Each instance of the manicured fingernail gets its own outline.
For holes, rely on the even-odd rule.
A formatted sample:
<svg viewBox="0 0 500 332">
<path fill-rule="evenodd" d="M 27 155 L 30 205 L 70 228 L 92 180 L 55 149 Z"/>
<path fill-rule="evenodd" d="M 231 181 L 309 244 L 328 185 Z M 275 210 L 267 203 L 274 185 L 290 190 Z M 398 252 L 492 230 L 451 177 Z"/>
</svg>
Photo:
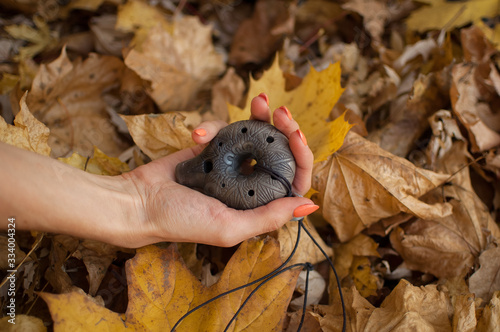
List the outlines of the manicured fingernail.
<svg viewBox="0 0 500 332">
<path fill-rule="evenodd" d="M 264 93 L 262 93 L 258 95 L 260 97 L 264 99 L 268 107 L 269 105 L 269 100 L 268 96 Z"/>
<path fill-rule="evenodd" d="M 307 146 L 307 140 L 306 138 L 300 129 L 298 129 L 297 132 L 303 143 L 303 144 Z"/>
<path fill-rule="evenodd" d="M 282 106 L 278 108 L 281 109 L 286 113 L 286 114 L 289 119 L 292 120 L 292 116 L 290 111 L 285 107 L 287 106 Z"/>
<path fill-rule="evenodd" d="M 197 135 L 201 137 L 205 136 L 207 133 L 205 129 L 201 128 L 198 129 L 196 129 L 195 128 L 194 133 Z"/>
<path fill-rule="evenodd" d="M 303 217 L 312 213 L 316 211 L 319 207 L 318 205 L 310 204 L 305 204 L 307 205 L 302 205 L 296 208 L 293 212 L 293 217 L 300 218 L 298 217 Z"/>
</svg>

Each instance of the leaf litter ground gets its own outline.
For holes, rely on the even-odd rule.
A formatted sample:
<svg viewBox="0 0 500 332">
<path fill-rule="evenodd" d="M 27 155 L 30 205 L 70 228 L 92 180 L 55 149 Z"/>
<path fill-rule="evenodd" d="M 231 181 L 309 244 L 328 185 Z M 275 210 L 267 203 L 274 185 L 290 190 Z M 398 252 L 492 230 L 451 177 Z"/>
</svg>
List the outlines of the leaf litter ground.
<svg viewBox="0 0 500 332">
<path fill-rule="evenodd" d="M 322 208 L 308 219 L 307 227 L 333 259 L 341 279 L 348 317 L 347 331 L 415 330 L 420 331 L 494 331 L 500 323 L 500 268 L 498 216 L 500 161 L 500 119 L 497 111 L 500 91 L 497 3 L 489 0 L 454 3 L 442 1 L 401 2 L 311 0 L 297 3 L 290 1 L 166 1 L 157 5 L 147 1 L 98 1 L 64 3 L 29 0 L 24 2 L 0 1 L 2 24 L 0 140 L 54 158 L 91 173 L 113 176 L 191 145 L 190 131 L 203 120 L 234 121 L 248 117 L 250 99 L 261 92 L 267 92 L 273 109 L 285 104 L 301 126 L 316 157 L 310 196 Z M 119 330 L 125 326 L 146 331 L 168 328 L 179 315 L 205 300 L 272 270 L 289 256 L 298 226 L 293 222 L 263 238 L 246 240 L 238 249 L 224 249 L 192 244 L 155 245 L 135 251 L 63 235 L 23 233 L 18 240 L 19 266 L 17 301 L 19 320 L 30 331 L 46 330 L 44 324 L 57 330 L 86 330 L 84 323 L 106 321 L 104 329 Z M 305 293 L 298 274 L 290 271 L 269 284 L 246 309 L 233 329 L 296 331 L 302 310 L 288 303 Z M 293 263 L 311 261 L 323 282 L 313 284 L 318 294 L 307 308 L 304 324 L 306 330 L 340 331 L 342 323 L 338 289 L 322 257 L 310 241 L 302 240 Z M 217 331 L 240 303 L 245 290 L 188 317 L 189 330 Z M 0 327 L 9 327 L 4 317 Z"/>
</svg>

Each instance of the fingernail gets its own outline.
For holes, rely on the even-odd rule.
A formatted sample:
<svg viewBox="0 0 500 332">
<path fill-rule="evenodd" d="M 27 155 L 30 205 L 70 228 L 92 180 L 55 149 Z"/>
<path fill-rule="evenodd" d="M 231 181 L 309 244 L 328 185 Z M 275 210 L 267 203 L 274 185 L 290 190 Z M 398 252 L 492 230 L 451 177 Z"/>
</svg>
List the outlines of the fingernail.
<svg viewBox="0 0 500 332">
<path fill-rule="evenodd" d="M 201 137 L 205 136 L 207 133 L 205 129 L 201 128 L 198 129 L 196 129 L 195 128 L 194 133 L 197 135 Z"/>
<path fill-rule="evenodd" d="M 285 107 L 287 106 L 282 106 L 278 108 L 284 110 L 287 116 L 290 120 L 292 120 L 292 116 L 290 111 Z"/>
<path fill-rule="evenodd" d="M 304 145 L 307 146 L 308 144 L 307 145 L 307 140 L 306 138 L 300 129 L 298 129 L 297 132 L 299 135 L 299 136 L 301 139 Z"/>
<path fill-rule="evenodd" d="M 302 205 L 296 208 L 293 212 L 293 217 L 300 218 L 298 217 L 303 217 L 312 213 L 316 211 L 319 207 L 318 205 L 310 204 L 305 204 L 307 205 Z"/>
<path fill-rule="evenodd" d="M 262 93 L 258 95 L 260 97 L 264 99 L 268 107 L 269 105 L 269 100 L 268 96 L 264 93 Z"/>
</svg>

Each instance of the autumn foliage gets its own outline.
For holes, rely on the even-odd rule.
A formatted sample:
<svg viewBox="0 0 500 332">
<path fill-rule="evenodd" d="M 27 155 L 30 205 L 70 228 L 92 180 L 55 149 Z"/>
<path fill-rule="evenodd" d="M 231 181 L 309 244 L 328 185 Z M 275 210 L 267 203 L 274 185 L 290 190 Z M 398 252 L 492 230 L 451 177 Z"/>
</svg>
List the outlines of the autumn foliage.
<svg viewBox="0 0 500 332">
<path fill-rule="evenodd" d="M 190 131 L 204 120 L 232 122 L 250 117 L 250 99 L 264 91 L 269 97 L 271 110 L 285 104 L 304 132 L 315 158 L 310 197 L 322 208 L 306 219 L 305 226 L 335 263 L 345 299 L 348 331 L 498 331 L 500 324 L 500 234 L 498 214 L 500 202 L 500 56 L 497 0 L 471 1 L 285 0 L 232 1 L 228 0 L 159 1 L 133 0 L 82 1 L 0 0 L 0 106 L 0 141 L 53 158 L 93 174 L 114 176 L 193 145 Z M 17 252 L 19 324 L 29 331 L 120 330 L 169 331 L 186 312 L 213 297 L 268 274 L 289 257 L 298 234 L 298 222 L 290 222 L 277 231 L 244 241 L 238 248 L 224 249 L 189 243 L 163 243 L 134 250 L 59 234 L 19 233 Z M 229 331 L 296 331 L 301 317 L 306 273 L 292 269 L 277 276 L 258 290 L 231 324 Z M 324 256 L 304 233 L 290 264 L 313 263 L 303 331 L 341 331 L 342 319 L 339 290 Z M 181 321 L 178 331 L 222 331 L 257 285 L 253 285 L 216 300 Z M 0 254 L 3 285 L 8 277 L 6 255 Z M 0 253 L 7 247 L 6 237 L 0 236 Z M 0 330 L 12 328 L 3 317 Z M 7 297 L 0 291 L 0 302 L 4 309 Z"/>
</svg>

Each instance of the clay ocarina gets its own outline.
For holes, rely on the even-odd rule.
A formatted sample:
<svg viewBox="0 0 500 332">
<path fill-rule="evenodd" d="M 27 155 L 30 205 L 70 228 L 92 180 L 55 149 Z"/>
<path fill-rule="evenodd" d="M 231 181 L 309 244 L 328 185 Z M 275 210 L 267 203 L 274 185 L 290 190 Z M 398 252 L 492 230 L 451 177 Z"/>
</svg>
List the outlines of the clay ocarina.
<svg viewBox="0 0 500 332">
<path fill-rule="evenodd" d="M 175 174 L 177 182 L 186 186 L 199 190 L 205 194 L 218 199 L 230 207 L 237 209 L 252 209 L 270 202 L 276 199 L 285 197 L 291 189 L 283 184 L 282 177 L 292 184 L 295 175 L 296 165 L 295 160 L 289 146 L 288 138 L 272 125 L 265 122 L 248 120 L 233 123 L 222 129 L 202 152 L 195 158 L 179 163 L 176 167 Z"/>
</svg>

